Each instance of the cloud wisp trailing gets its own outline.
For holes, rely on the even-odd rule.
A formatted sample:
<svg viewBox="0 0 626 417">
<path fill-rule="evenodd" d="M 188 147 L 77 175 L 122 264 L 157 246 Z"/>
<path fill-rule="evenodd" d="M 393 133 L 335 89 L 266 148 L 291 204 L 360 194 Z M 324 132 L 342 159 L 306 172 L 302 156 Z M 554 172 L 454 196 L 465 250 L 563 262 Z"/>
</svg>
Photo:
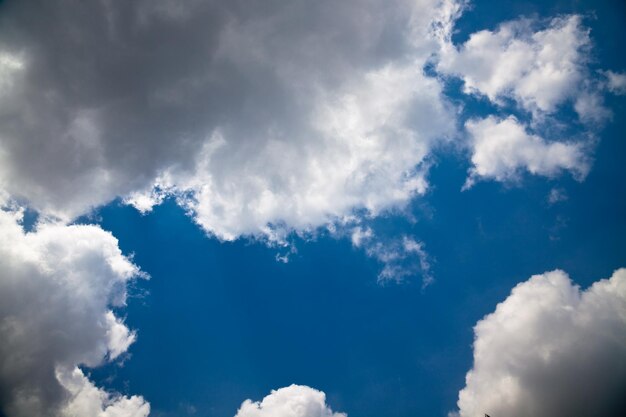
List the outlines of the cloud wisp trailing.
<svg viewBox="0 0 626 417">
<path fill-rule="evenodd" d="M 420 274 L 422 278 L 422 287 L 425 288 L 434 281 L 430 270 L 432 261 L 424 248 L 424 243 L 407 236 L 403 236 L 392 239 L 385 239 L 375 235 L 371 228 L 358 226 L 352 229 L 351 236 L 352 245 L 356 248 L 363 249 L 368 256 L 378 261 L 383 266 L 378 275 L 378 282 L 382 284 L 393 282 L 399 283 L 414 275 Z"/>
</svg>

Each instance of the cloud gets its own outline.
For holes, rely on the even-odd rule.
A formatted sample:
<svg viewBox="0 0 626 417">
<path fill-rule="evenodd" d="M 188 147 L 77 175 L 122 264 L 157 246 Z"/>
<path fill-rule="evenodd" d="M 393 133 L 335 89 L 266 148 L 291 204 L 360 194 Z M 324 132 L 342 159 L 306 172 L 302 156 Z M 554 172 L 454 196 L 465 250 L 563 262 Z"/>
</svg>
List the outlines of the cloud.
<svg viewBox="0 0 626 417">
<path fill-rule="evenodd" d="M 59 370 L 57 373 L 57 379 L 70 394 L 70 399 L 62 408 L 59 413 L 59 417 L 86 417 L 90 416 L 107 417 L 145 417 L 149 415 L 150 411 L 150 405 L 140 396 L 134 395 L 130 397 L 109 393 L 97 387 L 85 377 L 82 371 L 78 367 L 71 371 L 65 370 Z"/>
<path fill-rule="evenodd" d="M 558 270 L 534 276 L 514 288 L 508 298 L 497 306 L 495 311 L 478 322 L 474 329 L 475 334 L 473 367 L 466 376 L 466 385 L 459 393 L 458 407 L 460 416 L 465 417 L 487 414 L 495 416 L 538 416 L 563 417 L 577 415 L 621 415 L 626 407 L 623 396 L 626 385 L 626 269 L 619 269 L 608 279 L 600 280 L 584 291 L 572 283 L 565 272 Z"/>
<path fill-rule="evenodd" d="M 568 200 L 568 195 L 565 189 L 561 188 L 552 188 L 549 193 L 547 199 L 548 203 L 551 205 Z"/>
<path fill-rule="evenodd" d="M 451 2 L 396 0 L 392 2 L 350 0 L 339 5 L 334 1 L 274 3 L 194 1 L 181 4 L 167 0 L 131 2 L 6 2 L 0 21 L 0 72 L 2 79 L 0 114 L 0 188 L 37 210 L 69 220 L 119 196 L 146 213 L 168 195 L 174 195 L 204 231 L 228 241 L 242 235 L 258 235 L 277 240 L 290 231 L 310 230 L 362 210 L 372 215 L 404 204 L 427 189 L 425 161 L 435 145 L 454 133 L 455 111 L 445 98 L 439 81 L 423 74 L 423 67 L 439 45 L 433 30 L 434 23 L 447 16 Z"/>
<path fill-rule="evenodd" d="M 472 34 L 466 42 L 458 47 L 449 46 L 440 57 L 438 68 L 441 72 L 459 76 L 463 81 L 466 92 L 484 95 L 494 103 L 505 104 L 505 99 L 511 99 L 535 115 L 554 113 L 565 102 L 579 103 L 575 108 L 582 120 L 594 120 L 606 114 L 600 97 L 591 83 L 587 66 L 589 59 L 591 44 L 589 30 L 582 25 L 582 18 L 576 14 L 552 19 L 546 23 L 531 19 L 521 19 L 501 24 L 495 31 L 483 30 Z"/>
<path fill-rule="evenodd" d="M 378 282 L 382 284 L 392 281 L 401 282 L 412 275 L 421 274 L 424 288 L 435 281 L 431 273 L 431 260 L 424 248 L 424 243 L 407 236 L 403 236 L 389 239 L 376 236 L 371 228 L 358 226 L 351 230 L 351 239 L 353 246 L 364 250 L 367 255 L 382 264 L 382 268 L 378 275 Z"/>
<path fill-rule="evenodd" d="M 436 58 L 436 71 L 445 78 L 456 77 L 463 81 L 464 94 L 486 97 L 496 108 L 497 116 L 481 116 L 465 122 L 469 135 L 473 167 L 464 188 L 468 188 L 481 177 L 501 181 L 517 179 L 523 170 L 538 175 L 553 177 L 563 171 L 569 171 L 579 180 L 583 180 L 590 168 L 591 154 L 597 142 L 597 133 L 612 116 L 612 112 L 604 104 L 605 91 L 620 92 L 620 75 L 610 71 L 591 71 L 593 45 L 590 35 L 581 15 L 566 15 L 549 19 L 521 18 L 500 24 L 493 30 L 483 30 L 472 33 L 464 43 L 456 45 L 452 42 L 449 29 L 441 37 L 442 47 Z M 546 141 L 543 137 L 556 136 L 580 138 L 576 141 Z M 570 115 L 571 110 L 577 114 L 577 118 Z M 526 133 L 531 130 L 537 134 Z"/>
<path fill-rule="evenodd" d="M 150 406 L 139 396 L 128 397 L 111 395 L 97 388 L 85 377 L 77 366 L 93 367 L 117 358 L 125 352 L 137 337 L 111 309 L 125 305 L 127 283 L 142 273 L 121 252 L 114 237 L 96 226 L 41 224 L 33 231 L 25 233 L 20 223 L 22 214 L 20 210 L 0 210 L 0 341 L 0 409 L 10 416 L 60 416 L 95 415 L 76 410 L 103 410 L 103 416 L 146 416 Z"/>
<path fill-rule="evenodd" d="M 278 389 L 273 391 L 260 402 L 254 402 L 249 399 L 243 402 L 235 417 L 346 417 L 348 414 L 334 412 L 326 403 L 326 397 L 324 393 L 309 387 L 294 384 L 288 387 Z"/>
<path fill-rule="evenodd" d="M 552 115 L 564 103 L 571 103 L 584 121 L 593 123 L 609 116 L 589 69 L 591 40 L 580 16 L 565 16 L 546 21 L 523 19 L 472 34 L 467 42 L 458 46 L 451 44 L 451 32 L 466 2 L 431 0 L 349 0 L 339 5 L 331 0 L 262 3 L 197 0 L 181 4 L 168 0 L 120 2 L 4 2 L 0 28 L 0 188 L 36 210 L 68 221 L 118 197 L 145 213 L 171 195 L 207 233 L 228 241 L 247 234 L 282 243 L 289 232 L 305 233 L 354 216 L 372 216 L 401 207 L 428 189 L 427 173 L 432 150 L 458 133 L 459 113 L 443 93 L 444 80 L 423 69 L 437 59 L 437 71 L 464 79 L 466 92 L 483 94 L 500 105 L 510 99 L 535 115 Z"/>
<path fill-rule="evenodd" d="M 414 196 L 425 192 L 427 188 L 424 161 L 437 137 L 448 132 L 446 108 L 440 97 L 441 93 L 437 82 L 423 76 L 417 62 L 404 67 L 389 66 L 368 73 L 352 87 L 342 93 L 323 93 L 326 97 L 318 99 L 313 115 L 312 141 L 305 145 L 297 138 L 290 137 L 293 141 L 272 138 L 260 149 L 238 163 L 221 164 L 230 158 L 232 150 L 224 134 L 217 134 L 199 156 L 194 172 L 189 176 L 168 172 L 165 187 L 177 190 L 190 198 L 180 199 L 183 206 L 192 212 L 197 223 L 207 231 L 228 241 L 242 235 L 261 233 L 277 240 L 292 230 L 307 231 L 350 215 L 356 209 L 365 209 L 368 214 L 374 216 L 387 209 L 404 205 Z M 424 121 L 423 128 L 412 129 L 409 124 L 419 124 Z"/>
<path fill-rule="evenodd" d="M 473 165 L 470 170 L 470 174 L 464 187 L 469 188 L 480 178 L 504 181 L 515 179 L 524 171 L 537 175 L 552 177 L 563 171 L 570 171 L 575 178 L 582 180 L 587 175 L 589 168 L 588 158 L 584 152 L 585 148 L 584 144 L 573 142 L 548 142 L 539 136 L 528 133 L 524 127 L 515 117 L 511 116 L 505 119 L 498 119 L 492 115 L 484 119 L 470 120 L 465 124 L 470 137 L 471 161 Z"/>
<path fill-rule="evenodd" d="M 607 80 L 607 84 L 606 88 L 611 92 L 618 95 L 622 95 L 626 94 L 626 73 L 617 73 L 609 70 L 604 72 Z"/>
</svg>

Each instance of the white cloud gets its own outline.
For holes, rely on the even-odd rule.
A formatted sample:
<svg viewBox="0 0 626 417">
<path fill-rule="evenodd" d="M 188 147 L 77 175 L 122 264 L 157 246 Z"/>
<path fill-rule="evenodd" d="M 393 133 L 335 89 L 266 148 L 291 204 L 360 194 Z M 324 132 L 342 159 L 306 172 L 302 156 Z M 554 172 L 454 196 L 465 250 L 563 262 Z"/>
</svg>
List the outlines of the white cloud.
<svg viewBox="0 0 626 417">
<path fill-rule="evenodd" d="M 583 144 L 571 142 L 549 142 L 538 136 L 528 133 L 524 127 L 517 119 L 511 116 L 502 120 L 490 116 L 485 119 L 467 121 L 466 128 L 470 137 L 470 142 L 472 167 L 465 188 L 469 188 L 478 180 L 482 178 L 503 181 L 515 179 L 524 171 L 537 175 L 552 177 L 564 170 L 571 172 L 578 179 L 583 179 L 588 172 L 589 168 Z"/>
<path fill-rule="evenodd" d="M 514 288 L 508 298 L 475 326 L 474 363 L 466 378 L 466 385 L 459 394 L 458 408 L 461 417 L 471 417 L 484 414 L 513 417 L 532 416 L 566 417 L 576 415 L 621 415 L 619 407 L 624 407 L 623 395 L 626 384 L 626 268 L 616 271 L 610 279 L 600 280 L 584 291 L 572 284 L 567 274 L 558 270 L 534 276 Z"/>
<path fill-rule="evenodd" d="M 581 91 L 575 100 L 574 105 L 574 109 L 579 116 L 580 120 L 589 125 L 594 124 L 600 125 L 607 120 L 612 118 L 612 112 L 604 106 L 604 101 L 602 95 L 597 91 Z"/>
<path fill-rule="evenodd" d="M 363 228 L 364 227 L 356 227 L 352 230 L 351 237 L 351 241 L 353 246 L 359 248 L 363 246 L 365 242 L 372 238 L 374 234 L 371 228 L 367 227 Z"/>
<path fill-rule="evenodd" d="M 97 226 L 40 224 L 35 231 L 24 233 L 20 223 L 22 213 L 18 210 L 0 210 L 0 407 L 9 416 L 81 416 L 98 414 L 85 414 L 76 410 L 104 410 L 102 416 L 145 416 L 150 406 L 140 397 L 112 396 L 92 385 L 76 367 L 82 365 L 93 367 L 116 358 L 125 352 L 136 336 L 110 308 L 125 305 L 127 282 L 141 274 L 137 267 L 123 256 L 114 237 Z"/>
<path fill-rule="evenodd" d="M 346 417 L 346 413 L 333 412 L 331 408 L 326 404 L 326 397 L 324 393 L 309 387 L 294 384 L 288 387 L 278 389 L 273 391 L 260 402 L 254 402 L 249 399 L 243 402 L 235 417 Z"/>
<path fill-rule="evenodd" d="M 579 15 L 572 15 L 552 19 L 542 30 L 534 30 L 541 23 L 530 19 L 521 19 L 501 24 L 495 31 L 483 30 L 472 34 L 467 42 L 458 48 L 448 47 L 441 56 L 438 66 L 440 71 L 458 76 L 462 79 L 467 93 L 478 93 L 486 96 L 495 103 L 503 104 L 505 99 L 513 99 L 521 106 L 535 115 L 554 113 L 562 103 L 580 101 L 583 94 L 589 97 L 576 109 L 582 119 L 594 119 L 605 111 L 598 96 L 592 105 L 593 88 L 586 84 L 589 76 L 587 67 L 591 43 L 588 29 L 583 26 Z"/>
<path fill-rule="evenodd" d="M 288 142 L 278 133 L 241 159 L 240 150 L 232 146 L 223 134 L 215 135 L 198 157 L 191 175 L 168 171 L 166 187 L 191 197 L 183 199 L 183 205 L 194 213 L 194 219 L 207 231 L 227 241 L 248 234 L 263 234 L 270 238 L 279 240 L 292 230 L 307 231 L 350 215 L 356 209 L 364 209 L 372 217 L 387 209 L 404 205 L 414 196 L 425 192 L 427 188 L 424 162 L 434 142 L 442 135 L 449 133 L 448 114 L 437 82 L 422 75 L 419 63 L 412 62 L 404 67 L 390 66 L 365 74 L 361 80 L 354 80 L 348 90 L 334 93 L 322 92 L 316 102 L 308 132 L 312 140 L 305 144 L 303 139 L 291 135 Z"/>
</svg>

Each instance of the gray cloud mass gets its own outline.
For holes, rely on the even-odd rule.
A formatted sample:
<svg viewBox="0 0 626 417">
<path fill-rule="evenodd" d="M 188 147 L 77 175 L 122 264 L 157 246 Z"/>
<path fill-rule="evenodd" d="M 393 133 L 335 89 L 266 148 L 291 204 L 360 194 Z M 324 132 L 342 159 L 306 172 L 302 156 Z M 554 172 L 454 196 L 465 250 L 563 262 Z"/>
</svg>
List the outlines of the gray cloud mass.
<svg viewBox="0 0 626 417">
<path fill-rule="evenodd" d="M 426 189 L 423 170 L 418 169 L 435 141 L 453 132 L 453 112 L 441 94 L 439 83 L 422 75 L 422 67 L 438 46 L 431 24 L 448 16 L 435 0 L 382 2 L 354 0 L 347 2 L 232 2 L 192 1 L 83 2 L 67 0 L 59 2 L 4 2 L 0 19 L 0 50 L 4 89 L 0 90 L 0 187 L 43 212 L 68 220 L 121 195 L 144 211 L 155 202 L 150 190 L 155 185 L 174 193 L 181 192 L 193 197 L 182 202 L 206 231 L 228 240 L 243 234 L 271 234 L 267 224 L 285 224 L 296 229 L 314 228 L 361 207 L 374 213 L 402 204 Z"/>
</svg>

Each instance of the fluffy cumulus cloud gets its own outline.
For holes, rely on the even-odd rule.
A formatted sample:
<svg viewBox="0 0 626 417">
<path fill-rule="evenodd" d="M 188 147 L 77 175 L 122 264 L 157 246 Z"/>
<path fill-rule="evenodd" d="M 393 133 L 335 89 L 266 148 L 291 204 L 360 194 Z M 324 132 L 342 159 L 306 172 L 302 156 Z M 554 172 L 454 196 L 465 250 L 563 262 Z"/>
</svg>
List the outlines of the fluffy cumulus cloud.
<svg viewBox="0 0 626 417">
<path fill-rule="evenodd" d="M 284 231 L 312 229 L 361 209 L 373 215 L 402 204 L 426 190 L 425 160 L 436 143 L 453 133 L 455 113 L 443 96 L 439 80 L 423 75 L 423 65 L 439 47 L 434 23 L 449 20 L 448 3 L 437 0 L 336 1 L 252 2 L 193 1 L 83 2 L 68 0 L 56 2 L 3 2 L 0 17 L 0 167 L 0 187 L 39 210 L 68 220 L 118 196 L 145 212 L 167 195 L 174 195 L 206 231 L 227 241 L 248 233 L 278 239 Z"/>
<path fill-rule="evenodd" d="M 401 279 L 406 270 L 421 271 L 429 283 L 429 261 L 421 242 L 407 237 L 384 242 L 369 236 L 363 220 L 403 206 L 428 189 L 427 172 L 433 149 L 457 135 L 460 113 L 444 95 L 445 79 L 423 69 L 427 66 L 464 79 L 467 92 L 483 94 L 499 105 L 511 99 L 538 120 L 552 116 L 565 103 L 570 103 L 585 124 L 607 116 L 586 66 L 589 60 L 590 36 L 578 16 L 561 17 L 544 24 L 528 20 L 506 23 L 494 31 L 479 31 L 458 47 L 451 43 L 452 28 L 464 2 L 449 0 L 246 1 L 191 0 L 85 1 L 0 1 L 0 193 L 62 223 L 41 225 L 26 234 L 20 225 L 19 210 L 0 211 L 0 404 L 11 415 L 59 415 L 146 416 L 150 407 L 141 397 L 110 394 L 92 384 L 79 366 L 96 366 L 123 354 L 136 336 L 111 309 L 125 304 L 126 284 L 139 270 L 119 252 L 116 239 L 96 226 L 62 225 L 118 197 L 145 213 L 168 197 L 173 197 L 207 233 L 228 241 L 247 234 L 282 243 L 290 232 L 307 233 L 325 225 L 363 226 L 352 235 L 354 244 L 385 265 L 380 279 Z M 482 177 L 506 181 L 524 170 L 549 177 L 565 170 L 582 179 L 588 170 L 585 146 L 572 142 L 552 142 L 532 133 L 515 118 L 488 118 L 467 122 L 473 166 L 470 182 Z M 276 391 L 260 403 L 244 402 L 239 415 L 275 415 L 292 406 L 303 415 L 335 416 L 325 404 L 322 392 L 294 386 Z M 620 74 L 605 71 L 604 88 L 619 93 L 624 85 Z"/>
<path fill-rule="evenodd" d="M 82 371 L 78 368 L 74 368 L 72 371 L 64 370 L 57 372 L 57 378 L 64 388 L 68 391 L 70 398 L 62 407 L 59 411 L 59 417 L 87 417 L 91 416 L 106 417 L 147 417 L 150 412 L 150 405 L 140 396 L 133 395 L 129 397 L 107 392 L 102 389 L 97 387 L 85 377 Z"/>
<path fill-rule="evenodd" d="M 580 15 L 567 15 L 550 19 L 522 18 L 501 24 L 494 30 L 481 30 L 470 35 L 468 40 L 459 45 L 454 45 L 449 36 L 444 41 L 436 66 L 441 74 L 458 78 L 463 81 L 464 94 L 484 96 L 497 108 L 499 118 L 481 116 L 483 120 L 470 120 L 465 123 L 473 165 L 465 187 L 469 187 L 480 177 L 501 181 L 517 178 L 523 169 L 537 175 L 554 176 L 563 171 L 570 171 L 577 179 L 583 179 L 589 168 L 590 155 L 597 141 L 597 133 L 612 116 L 612 112 L 604 105 L 603 95 L 606 90 L 620 95 L 622 80 L 620 74 L 609 71 L 591 72 L 590 67 L 593 57 L 590 32 Z M 542 138 L 555 135 L 564 138 L 576 138 L 577 144 L 571 139 L 564 141 Z M 566 115 L 569 110 L 578 115 L 577 119 Z M 523 118 L 516 118 L 510 113 L 516 113 Z"/>
<path fill-rule="evenodd" d="M 554 141 L 549 142 L 536 135 L 528 133 L 525 127 L 513 116 L 503 119 L 490 116 L 484 119 L 467 121 L 466 126 L 470 139 L 471 158 L 472 166 L 465 188 L 470 187 L 477 180 L 483 178 L 504 181 L 518 178 L 520 173 L 526 171 L 532 174 L 552 177 L 562 171 L 569 171 L 576 179 L 584 179 L 589 169 L 588 157 L 583 143 Z"/>
<path fill-rule="evenodd" d="M 626 387 L 626 269 L 619 269 L 608 279 L 600 280 L 584 291 L 572 283 L 566 273 L 558 270 L 534 276 L 514 288 L 508 298 L 475 326 L 474 365 L 466 377 L 466 385 L 459 394 L 458 415 L 465 417 L 487 414 L 495 416 L 544 416 L 557 417 L 603 415 L 622 415 L 626 408 L 623 394 Z"/>
<path fill-rule="evenodd" d="M 291 386 L 274 390 L 261 401 L 255 402 L 248 400 L 244 401 L 237 413 L 234 417 L 347 417 L 347 414 L 335 412 L 326 404 L 326 397 L 324 393 L 307 386 L 291 385 Z"/>
<path fill-rule="evenodd" d="M 459 76 L 464 82 L 465 92 L 476 93 L 486 96 L 495 103 L 504 103 L 506 99 L 511 99 L 533 114 L 554 113 L 562 103 L 569 101 L 575 104 L 580 117 L 585 120 L 601 118 L 604 113 L 601 108 L 601 102 L 589 80 L 588 65 L 591 42 L 588 29 L 584 27 L 580 16 L 574 15 L 551 19 L 547 24 L 529 19 L 521 19 L 502 24 L 495 31 L 483 30 L 472 34 L 466 42 L 459 47 L 449 46 L 442 56 L 438 66 L 442 71 Z M 588 104 L 595 99 L 596 107 Z"/>
<path fill-rule="evenodd" d="M 0 210 L 0 410 L 11 417 L 42 416 L 60 416 L 67 417 L 90 416 L 145 417 L 149 411 L 149 405 L 139 396 L 127 397 L 108 393 L 96 387 L 86 378 L 78 367 L 82 365 L 92 367 L 117 358 L 125 352 L 136 336 L 110 308 L 124 306 L 127 282 L 142 273 L 119 250 L 116 238 L 96 226 L 39 225 L 35 231 L 25 233 L 21 227 L 21 210 Z"/>
</svg>

